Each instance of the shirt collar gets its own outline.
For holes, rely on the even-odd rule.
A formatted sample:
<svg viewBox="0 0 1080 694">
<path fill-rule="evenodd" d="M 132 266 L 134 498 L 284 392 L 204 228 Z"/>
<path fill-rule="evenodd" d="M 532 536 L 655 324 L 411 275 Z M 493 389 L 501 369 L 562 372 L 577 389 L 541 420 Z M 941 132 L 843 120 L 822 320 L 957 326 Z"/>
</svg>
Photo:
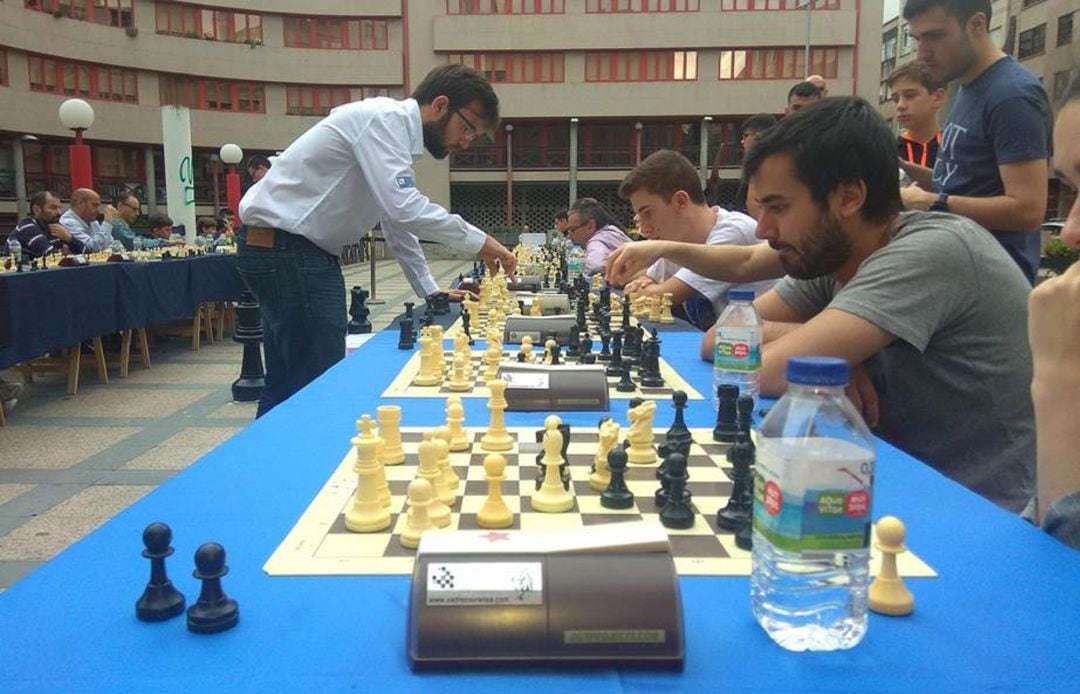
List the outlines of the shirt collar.
<svg viewBox="0 0 1080 694">
<path fill-rule="evenodd" d="M 403 102 L 406 111 L 409 117 L 408 122 L 408 133 L 410 144 L 410 152 L 414 160 L 422 158 L 425 150 L 423 139 L 423 129 L 420 111 L 418 103 L 415 99 L 409 98 Z"/>
</svg>

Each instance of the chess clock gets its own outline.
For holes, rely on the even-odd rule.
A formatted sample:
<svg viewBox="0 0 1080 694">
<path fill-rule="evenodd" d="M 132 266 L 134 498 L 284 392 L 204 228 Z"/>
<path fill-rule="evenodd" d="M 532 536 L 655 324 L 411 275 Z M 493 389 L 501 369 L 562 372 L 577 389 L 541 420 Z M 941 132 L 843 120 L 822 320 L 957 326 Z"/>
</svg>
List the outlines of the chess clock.
<svg viewBox="0 0 1080 694">
<path fill-rule="evenodd" d="M 524 315 L 511 315 L 506 318 L 503 334 L 503 343 L 519 344 L 526 335 L 532 337 L 535 344 L 544 344 L 547 339 L 553 339 L 561 345 L 568 345 L 570 338 L 570 334 L 576 327 L 576 318 L 572 315 L 530 316 Z"/>
<path fill-rule="evenodd" d="M 412 577 L 407 629 L 407 656 L 413 670 L 474 665 L 543 663 L 590 664 L 681 669 L 684 661 L 683 617 L 677 576 L 667 536 L 659 524 L 643 521 L 597 525 L 550 533 L 492 531 L 428 532 L 421 539 Z"/>
<path fill-rule="evenodd" d="M 505 393 L 508 411 L 555 411 L 574 410 L 605 411 L 609 410 L 609 388 L 604 366 L 567 363 L 557 365 L 512 363 L 504 363 L 499 366 L 498 377 L 508 383 Z"/>
</svg>

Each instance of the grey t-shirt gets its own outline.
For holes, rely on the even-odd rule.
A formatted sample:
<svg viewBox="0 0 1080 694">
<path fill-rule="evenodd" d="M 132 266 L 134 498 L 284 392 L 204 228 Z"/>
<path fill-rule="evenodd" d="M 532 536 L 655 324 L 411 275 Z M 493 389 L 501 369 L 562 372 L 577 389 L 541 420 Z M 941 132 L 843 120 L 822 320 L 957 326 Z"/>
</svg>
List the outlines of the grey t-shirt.
<svg viewBox="0 0 1080 694">
<path fill-rule="evenodd" d="M 845 286 L 825 277 L 809 280 L 783 279 L 775 288 L 783 301 L 806 319 L 828 307 L 856 315 L 898 338 L 869 363 L 882 402 L 878 435 L 1003 507 L 1019 512 L 1033 495 L 1035 452 L 1034 418 L 1030 392 L 1032 369 L 1027 333 L 1027 302 L 1030 286 L 1017 266 L 994 238 L 969 219 L 947 214 L 917 212 L 900 215 L 889 243 L 868 257 Z"/>
</svg>

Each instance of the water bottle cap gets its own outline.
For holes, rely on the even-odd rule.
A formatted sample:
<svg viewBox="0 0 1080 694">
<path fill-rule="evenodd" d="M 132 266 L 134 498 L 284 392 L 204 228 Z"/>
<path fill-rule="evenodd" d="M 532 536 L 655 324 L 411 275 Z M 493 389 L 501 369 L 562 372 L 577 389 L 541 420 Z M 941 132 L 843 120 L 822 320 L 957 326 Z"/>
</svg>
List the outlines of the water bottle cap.
<svg viewBox="0 0 1080 694">
<path fill-rule="evenodd" d="M 728 301 L 753 301 L 755 298 L 755 293 L 753 290 L 739 289 L 730 289 L 727 295 Z"/>
<path fill-rule="evenodd" d="M 849 366 L 846 360 L 830 357 L 797 357 L 789 360 L 787 371 L 787 379 L 790 384 L 832 386 L 846 386 L 849 380 Z"/>
</svg>

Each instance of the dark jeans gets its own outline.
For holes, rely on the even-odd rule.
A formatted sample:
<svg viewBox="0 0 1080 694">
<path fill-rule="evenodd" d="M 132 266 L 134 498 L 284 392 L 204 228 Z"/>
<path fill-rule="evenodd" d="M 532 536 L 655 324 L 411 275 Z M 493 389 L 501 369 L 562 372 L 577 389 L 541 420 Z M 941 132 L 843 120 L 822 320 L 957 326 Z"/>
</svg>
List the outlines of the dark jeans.
<svg viewBox="0 0 1080 694">
<path fill-rule="evenodd" d="M 261 416 L 302 388 L 344 357 L 347 320 L 344 281 L 337 257 L 325 252 L 303 237 L 279 231 L 275 234 L 275 248 L 254 247 L 246 244 L 246 229 L 241 228 L 238 237 L 237 267 L 241 276 L 260 303 L 266 366 L 265 385 L 256 416 Z"/>
</svg>

